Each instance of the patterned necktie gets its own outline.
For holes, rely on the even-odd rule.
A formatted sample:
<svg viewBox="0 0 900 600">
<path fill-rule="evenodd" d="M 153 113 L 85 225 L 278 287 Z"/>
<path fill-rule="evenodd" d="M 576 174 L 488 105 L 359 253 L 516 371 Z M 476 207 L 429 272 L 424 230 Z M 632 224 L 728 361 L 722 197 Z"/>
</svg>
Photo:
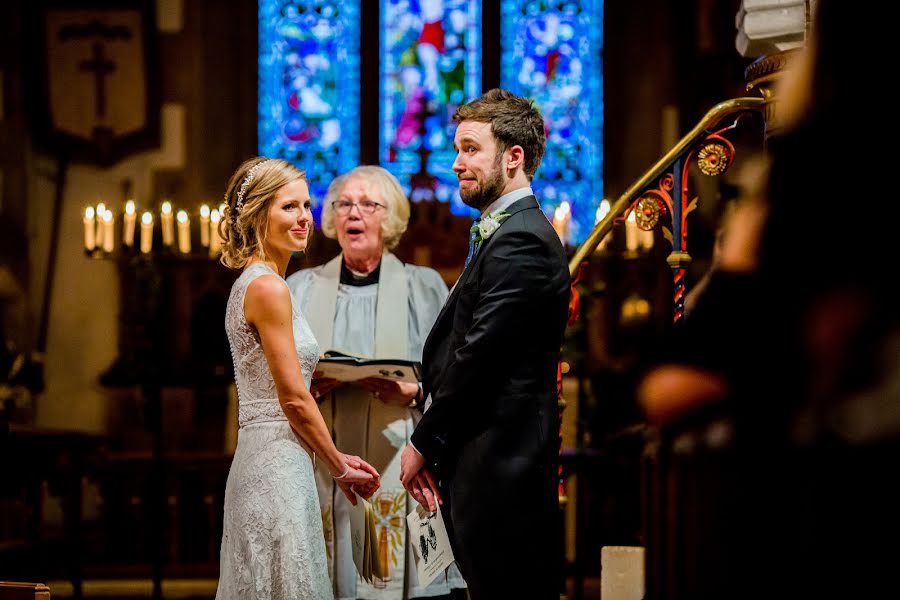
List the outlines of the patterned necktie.
<svg viewBox="0 0 900 600">
<path fill-rule="evenodd" d="M 464 269 L 468 267 L 477 250 L 480 240 L 477 240 L 478 226 L 480 221 L 480 217 L 475 219 L 471 228 L 470 229 L 470 236 L 468 254 L 465 261 Z"/>
</svg>

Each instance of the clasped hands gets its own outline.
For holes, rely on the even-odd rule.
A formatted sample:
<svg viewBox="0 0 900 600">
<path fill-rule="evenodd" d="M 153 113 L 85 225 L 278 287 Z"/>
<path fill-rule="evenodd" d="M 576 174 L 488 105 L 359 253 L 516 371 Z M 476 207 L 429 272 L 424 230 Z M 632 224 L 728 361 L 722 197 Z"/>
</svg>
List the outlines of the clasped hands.
<svg viewBox="0 0 900 600">
<path fill-rule="evenodd" d="M 438 484 L 430 470 L 425 467 L 425 459 L 411 444 L 407 444 L 401 455 L 401 483 L 419 504 L 425 507 L 431 512 L 436 512 L 438 504 L 443 504 Z M 342 453 L 347 470 L 341 475 L 332 475 L 335 481 L 352 505 L 356 505 L 356 494 L 369 499 L 380 486 L 380 476 L 376 469 L 358 456 Z"/>
<path fill-rule="evenodd" d="M 358 456 L 342 453 L 346 470 L 343 474 L 333 475 L 334 481 L 351 503 L 355 506 L 357 502 L 356 495 L 369 499 L 380 486 L 380 475 L 376 469 Z"/>
<path fill-rule="evenodd" d="M 425 467 L 425 459 L 412 445 L 407 444 L 401 456 L 401 483 L 418 503 L 425 507 L 431 512 L 436 512 L 438 504 L 444 504 L 437 481 L 429 469 Z M 358 457 L 345 455 L 353 473 L 358 472 L 363 478 L 351 480 L 349 473 L 347 478 L 334 479 L 354 506 L 356 502 L 354 491 L 363 497 L 368 498 L 380 487 L 380 476 L 370 465 Z M 419 395 L 419 385 L 411 383 L 392 381 L 376 378 L 367 378 L 355 382 L 370 391 L 385 404 L 407 405 Z M 314 374 L 311 386 L 312 395 L 319 400 L 343 383 L 335 379 L 318 377 Z"/>
<path fill-rule="evenodd" d="M 400 477 L 402 485 L 419 504 L 425 507 L 431 512 L 436 512 L 438 504 L 443 504 L 442 497 L 435 477 L 425 465 L 425 459 L 411 444 L 407 444 L 401 455 L 401 470 Z"/>
<path fill-rule="evenodd" d="M 419 504 L 425 507 L 431 512 L 436 512 L 438 504 L 444 503 L 436 480 L 430 470 L 425 467 L 425 459 L 411 444 L 407 444 L 401 455 L 401 483 Z M 334 477 L 335 482 L 352 504 L 356 505 L 356 494 L 369 499 L 380 486 L 380 476 L 376 469 L 358 456 L 342 453 L 347 470 L 344 474 Z"/>
</svg>

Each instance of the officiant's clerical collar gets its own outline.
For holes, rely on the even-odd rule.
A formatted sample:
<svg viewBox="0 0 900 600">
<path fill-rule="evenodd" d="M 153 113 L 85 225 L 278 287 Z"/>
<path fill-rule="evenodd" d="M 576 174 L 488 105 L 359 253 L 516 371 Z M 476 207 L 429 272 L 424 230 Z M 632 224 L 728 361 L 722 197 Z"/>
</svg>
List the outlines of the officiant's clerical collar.
<svg viewBox="0 0 900 600">
<path fill-rule="evenodd" d="M 353 286 L 365 286 L 378 284 L 381 266 L 381 261 L 373 271 L 365 275 L 357 274 L 348 267 L 345 261 L 341 262 L 340 283 Z"/>
</svg>

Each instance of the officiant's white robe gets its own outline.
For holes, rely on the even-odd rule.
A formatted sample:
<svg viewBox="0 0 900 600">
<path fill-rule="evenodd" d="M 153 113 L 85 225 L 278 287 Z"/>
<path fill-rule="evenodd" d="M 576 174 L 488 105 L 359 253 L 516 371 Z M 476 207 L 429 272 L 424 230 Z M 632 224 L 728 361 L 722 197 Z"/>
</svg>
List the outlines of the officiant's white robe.
<svg viewBox="0 0 900 600">
<path fill-rule="evenodd" d="M 447 594 L 451 588 L 462 588 L 466 585 L 454 564 L 445 577 L 440 577 L 425 588 L 418 587 L 413 555 L 408 549 L 405 517 L 412 509 L 412 501 L 399 482 L 399 456 L 411 433 L 419 413 L 413 409 L 385 405 L 360 386 L 342 386 L 319 406 L 340 450 L 363 457 L 381 473 L 382 486 L 371 500 L 376 511 L 382 560 L 391 562 L 391 577 L 383 586 L 373 587 L 359 577 L 353 561 L 350 540 L 347 500 L 336 486 L 324 464 L 317 467 L 317 484 L 323 516 L 329 567 L 337 599 L 398 600 Z M 353 286 L 340 283 L 341 255 L 322 266 L 298 271 L 286 280 L 312 328 L 322 352 L 333 350 L 369 357 L 421 360 L 424 342 L 448 295 L 448 288 L 437 272 L 429 268 L 404 264 L 387 252 L 382 260 L 378 285 Z"/>
</svg>

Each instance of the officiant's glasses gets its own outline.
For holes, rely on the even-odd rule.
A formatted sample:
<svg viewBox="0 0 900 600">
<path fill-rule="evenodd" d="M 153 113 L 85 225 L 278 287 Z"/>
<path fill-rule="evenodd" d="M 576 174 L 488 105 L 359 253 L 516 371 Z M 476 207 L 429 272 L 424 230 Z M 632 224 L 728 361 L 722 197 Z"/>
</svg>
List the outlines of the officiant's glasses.
<svg viewBox="0 0 900 600">
<path fill-rule="evenodd" d="M 386 206 L 377 202 L 369 200 L 364 200 L 360 202 L 354 202 L 347 200 L 336 200 L 332 202 L 332 207 L 335 212 L 341 216 L 345 216 L 349 214 L 354 206 L 358 207 L 360 214 L 373 215 L 378 208 L 386 208 Z"/>
</svg>

